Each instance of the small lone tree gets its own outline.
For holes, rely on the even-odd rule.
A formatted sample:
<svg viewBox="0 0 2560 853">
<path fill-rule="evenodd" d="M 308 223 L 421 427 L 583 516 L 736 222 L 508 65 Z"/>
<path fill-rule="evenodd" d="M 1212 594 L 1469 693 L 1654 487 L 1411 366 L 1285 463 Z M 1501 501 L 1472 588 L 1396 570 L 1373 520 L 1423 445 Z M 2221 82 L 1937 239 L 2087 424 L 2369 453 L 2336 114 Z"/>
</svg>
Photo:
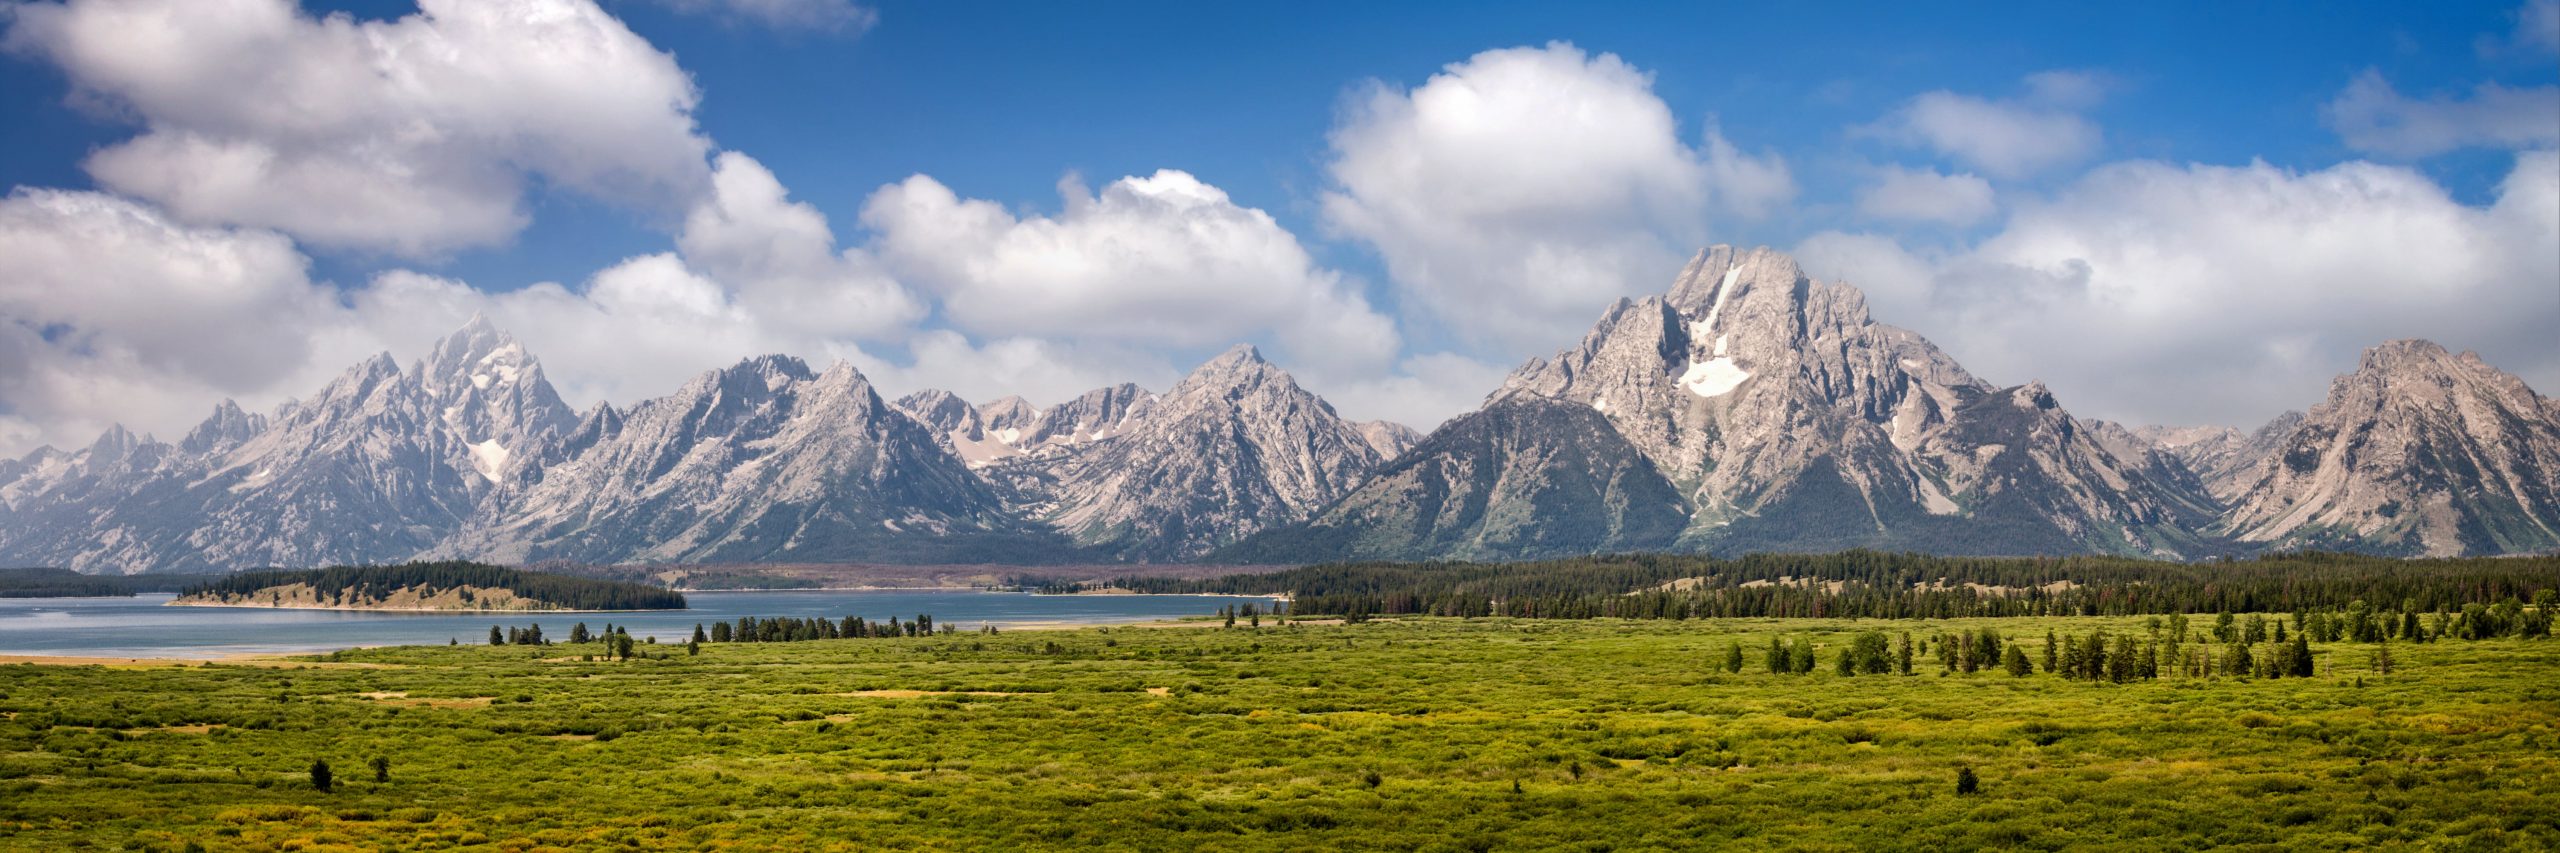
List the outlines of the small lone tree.
<svg viewBox="0 0 2560 853">
<path fill-rule="evenodd" d="M 1972 795 L 1978 793 L 1979 783 L 1978 776 L 1970 766 L 1959 767 L 1956 777 L 1956 794 L 1961 795 Z"/>
<path fill-rule="evenodd" d="M 309 770 L 310 781 L 315 789 L 323 793 L 332 792 L 334 783 L 332 771 L 325 759 L 315 759 Z"/>
<path fill-rule="evenodd" d="M 505 638 L 499 626 L 493 625 L 490 629 L 488 637 L 488 644 L 494 646 L 505 645 Z"/>
<path fill-rule="evenodd" d="M 1738 641 L 1729 646 L 1724 662 L 1724 669 L 1730 673 L 1739 673 L 1744 665 L 1744 656 Z"/>
<path fill-rule="evenodd" d="M 378 755 L 370 759 L 369 764 L 374 774 L 374 781 L 378 784 L 387 784 L 390 780 L 390 762 L 387 757 Z"/>
<path fill-rule="evenodd" d="M 2017 677 L 2024 677 L 2029 675 L 2033 670 L 2031 663 L 2023 651 L 2015 644 L 2009 644 L 2003 654 L 2003 666 L 2010 675 Z"/>
</svg>

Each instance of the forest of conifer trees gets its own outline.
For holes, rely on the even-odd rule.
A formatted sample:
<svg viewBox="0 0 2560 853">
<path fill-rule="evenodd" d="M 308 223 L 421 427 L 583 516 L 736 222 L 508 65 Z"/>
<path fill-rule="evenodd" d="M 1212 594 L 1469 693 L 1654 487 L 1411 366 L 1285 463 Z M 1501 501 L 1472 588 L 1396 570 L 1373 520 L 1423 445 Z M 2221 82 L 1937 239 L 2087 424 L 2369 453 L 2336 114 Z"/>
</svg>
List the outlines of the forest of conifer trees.
<svg viewBox="0 0 2560 853">
<path fill-rule="evenodd" d="M 182 596 L 242 597 L 273 587 L 303 584 L 347 602 L 376 601 L 401 590 L 414 590 L 429 596 L 455 588 L 504 589 L 552 608 L 576 610 L 646 610 L 685 609 L 685 596 L 672 590 L 636 583 L 526 571 L 466 561 L 439 561 L 380 566 L 337 566 L 311 570 L 247 572 L 220 577 L 183 589 Z"/>
</svg>

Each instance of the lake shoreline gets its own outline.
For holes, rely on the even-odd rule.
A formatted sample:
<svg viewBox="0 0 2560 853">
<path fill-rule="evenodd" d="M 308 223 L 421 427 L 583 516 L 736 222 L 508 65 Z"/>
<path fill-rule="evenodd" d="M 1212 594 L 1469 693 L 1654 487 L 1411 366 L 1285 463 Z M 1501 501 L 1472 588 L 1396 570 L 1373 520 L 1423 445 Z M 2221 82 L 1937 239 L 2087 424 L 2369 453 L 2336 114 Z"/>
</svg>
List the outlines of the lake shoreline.
<svg viewBox="0 0 2560 853">
<path fill-rule="evenodd" d="M 236 666 L 288 667 L 307 666 L 381 666 L 305 659 L 353 650 L 411 647 L 434 648 L 449 645 L 428 643 L 389 643 L 381 644 L 357 644 L 320 649 L 273 652 L 244 652 L 214 655 L 70 655 L 0 652 L 0 666 L 23 665 L 48 666 L 99 666 L 133 668 L 231 665 Z M 1190 628 L 1215 629 L 1222 624 L 1213 617 L 1188 617 L 1173 619 L 1107 623 L 1052 621 L 1018 623 L 1000 626 L 1001 633 L 1139 629 L 1153 630 Z M 575 645 L 561 640 L 545 647 L 552 648 Z M 668 611 L 617 611 L 622 612 L 664 612 Z"/>
<path fill-rule="evenodd" d="M 493 627 L 540 625 L 556 641 L 577 621 L 597 628 L 609 622 L 635 638 L 681 645 L 697 627 L 749 618 L 862 617 L 878 623 L 923 614 L 960 630 L 1065 630 L 1203 620 L 1216 625 L 1214 614 L 1253 602 L 1251 598 L 1163 595 L 1101 597 L 998 594 L 964 590 L 846 591 L 763 590 L 690 593 L 686 610 L 404 610 L 340 607 L 272 606 L 260 601 L 171 605 L 171 594 L 0 601 L 0 652 L 9 662 L 28 657 L 121 665 L 153 660 L 205 661 L 233 655 L 324 655 L 335 650 L 385 646 L 478 645 Z"/>
<path fill-rule="evenodd" d="M 684 613 L 692 608 L 675 609 L 671 608 L 608 610 L 556 609 L 477 609 L 443 608 L 355 607 L 287 604 L 255 604 L 173 600 L 158 606 L 171 607 L 226 608 L 237 609 L 385 613 L 408 613 L 450 615 L 490 614 L 495 615 L 528 614 L 633 613 Z"/>
</svg>

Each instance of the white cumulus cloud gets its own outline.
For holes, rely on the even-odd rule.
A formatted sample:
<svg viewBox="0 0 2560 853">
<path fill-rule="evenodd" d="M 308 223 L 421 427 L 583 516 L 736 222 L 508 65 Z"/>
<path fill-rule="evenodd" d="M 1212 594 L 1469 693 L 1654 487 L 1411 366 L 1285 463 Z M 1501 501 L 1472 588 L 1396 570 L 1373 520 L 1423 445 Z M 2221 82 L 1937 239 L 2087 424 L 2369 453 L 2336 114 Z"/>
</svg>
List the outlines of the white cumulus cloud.
<svg viewBox="0 0 2560 853">
<path fill-rule="evenodd" d="M 1796 186 L 1779 157 L 1747 154 L 1710 129 L 1697 146 L 1683 141 L 1673 112 L 1652 90 L 1651 77 L 1612 54 L 1590 55 L 1567 43 L 1481 52 L 1408 91 L 1377 82 L 1352 95 L 1331 134 L 1330 189 L 1322 197 L 1324 221 L 1334 231 L 1378 250 L 1409 314 L 1422 311 L 1467 342 L 1511 355 L 1541 350 L 1575 334 L 1592 310 L 1618 295 L 1659 289 L 1703 239 L 1712 213 L 1754 216 L 1793 196 Z"/>
<path fill-rule="evenodd" d="M 859 34 L 875 24 L 878 16 L 875 10 L 848 0 L 656 0 L 664 5 L 685 13 L 711 15 L 738 22 L 755 24 L 783 31 L 812 31 Z"/>
<path fill-rule="evenodd" d="M 727 151 L 717 158 L 712 193 L 689 213 L 677 241 L 685 262 L 732 287 L 747 306 L 771 323 L 803 334 L 824 337 L 882 337 L 901 332 L 923 317 L 927 308 L 863 249 L 838 250 L 826 217 L 811 205 L 790 200 L 778 179 L 756 160 L 741 153 Z"/>
<path fill-rule="evenodd" d="M 2560 87 L 2511 88 L 2492 83 L 2479 84 L 2467 99 L 2444 96 L 2413 98 L 2400 94 L 2378 71 L 2367 69 L 2323 109 L 2323 118 L 2352 149 L 2395 157 L 2425 157 L 2467 147 L 2525 148 L 2560 145 Z"/>
<path fill-rule="evenodd" d="M 587 0 L 420 0 L 420 12 L 391 22 L 307 16 L 290 0 L 72 0 L 9 7 L 8 47 L 60 65 L 81 102 L 141 124 L 141 134 L 94 152 L 84 166 L 107 189 L 157 203 L 187 222 L 271 227 L 312 245 L 419 256 L 504 242 L 528 224 L 523 198 L 530 180 L 669 215 L 681 210 L 703 189 L 708 145 L 693 124 L 696 89 L 677 63 Z"/>
<path fill-rule="evenodd" d="M 116 420 L 165 429 L 202 414 L 221 393 L 250 394 L 314 358 L 313 343 L 295 331 L 336 310 L 334 295 L 308 281 L 305 258 L 281 235 L 265 231 L 181 227 L 146 206 L 104 194 L 21 189 L 0 200 L 0 403 L 0 420 L 18 440 L 17 450 L 44 441 L 76 447 Z M 215 395 L 175 393 L 171 389 L 200 390 Z"/>
<path fill-rule="evenodd" d="M 1987 180 L 1968 173 L 1949 175 L 1934 170 L 1887 167 L 1880 174 L 1877 182 L 1862 194 L 1858 203 L 1859 213 L 1875 219 L 1968 226 L 1996 212 L 1995 192 Z"/>
<path fill-rule="evenodd" d="M 1294 360 L 1377 365 L 1392 357 L 1399 345 L 1395 328 L 1335 271 L 1319 266 L 1295 237 L 1263 211 L 1234 204 L 1223 191 L 1179 170 L 1163 170 L 1146 177 L 1123 177 L 1092 194 L 1070 178 L 1059 185 L 1065 208 L 1056 215 L 1015 215 L 993 201 L 962 198 L 930 177 L 919 175 L 882 188 L 866 202 L 861 221 L 878 235 L 872 246 L 905 279 L 940 296 L 943 316 L 963 331 L 996 338 L 1025 336 L 1180 347 L 1221 346 L 1268 331 Z"/>
<path fill-rule="evenodd" d="M 2550 330 L 2560 325 L 2560 154 L 2523 153 L 2492 204 L 2467 206 L 2418 171 L 2361 161 L 2300 173 L 2260 163 L 2231 167 L 2135 161 L 2101 166 L 2044 202 L 2020 206 L 2000 232 L 1969 248 L 1943 253 L 1909 251 L 1883 236 L 1818 234 L 1797 248 L 1811 272 L 1868 288 L 1877 319 L 1922 331 L 1991 381 L 2012 384 L 2043 378 L 2083 415 L 2143 421 L 2253 425 L 2283 409 L 2317 403 L 2332 375 L 2352 369 L 2360 350 L 2389 339 L 2423 336 L 2456 350 L 2471 349 L 2547 392 L 2560 384 L 2560 350 L 2551 346 Z"/>
<path fill-rule="evenodd" d="M 824 300 L 773 302 L 770 283 L 733 284 L 701 271 L 675 252 L 643 255 L 614 264 L 576 285 L 545 283 L 494 294 L 445 278 L 394 269 L 345 290 L 308 278 L 309 261 L 280 233 L 260 229 L 187 225 L 146 204 L 103 193 L 21 189 L 0 202 L 0 399 L 0 451 L 15 453 L 39 444 L 80 447 L 111 423 L 173 439 L 226 397 L 258 410 L 312 391 L 356 361 L 382 351 L 411 360 L 477 312 L 519 336 L 539 355 L 564 396 L 581 405 L 607 399 L 625 403 L 665 393 L 695 373 L 751 355 L 784 352 L 823 362 L 839 358 L 876 363 L 835 324 L 823 321 Z M 793 314 L 802 303 L 822 321 Z"/>
<path fill-rule="evenodd" d="M 2024 98 L 1992 99 L 1942 90 L 1919 94 L 1870 131 L 1909 144 L 1922 146 L 1995 177 L 2015 180 L 2084 161 L 2098 152 L 2104 136 L 2097 124 L 2081 114 L 2101 97 L 2103 85 L 2093 76 L 2071 72 L 2044 72 L 2026 77 Z"/>
</svg>

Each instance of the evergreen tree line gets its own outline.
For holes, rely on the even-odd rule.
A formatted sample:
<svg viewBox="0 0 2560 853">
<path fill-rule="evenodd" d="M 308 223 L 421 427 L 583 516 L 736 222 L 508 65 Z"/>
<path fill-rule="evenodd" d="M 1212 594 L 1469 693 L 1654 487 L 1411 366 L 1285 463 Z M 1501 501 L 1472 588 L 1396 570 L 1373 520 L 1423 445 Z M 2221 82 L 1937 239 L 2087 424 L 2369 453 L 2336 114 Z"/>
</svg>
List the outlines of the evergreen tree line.
<svg viewBox="0 0 2560 853">
<path fill-rule="evenodd" d="M 1709 618 L 1764 617 L 1930 618 L 2078 615 L 2120 616 L 2182 613 L 2338 611 L 2357 601 L 2391 602 L 2404 614 L 2507 607 L 2508 619 L 2522 619 L 2521 600 L 2560 585 L 2560 557 L 2407 560 L 2313 551 L 2195 564 L 2094 556 L 2047 558 L 1948 557 L 1856 550 L 1829 554 L 1755 554 L 1729 559 L 1691 555 L 1615 555 L 1521 563 L 1375 562 L 1324 564 L 1265 574 L 1241 574 L 1208 579 L 1124 578 L 1100 583 L 1143 592 L 1293 596 L 1290 614 L 1348 616 L 1412 614 L 1546 618 Z M 1034 588 L 1073 589 L 1081 585 L 1033 582 Z"/>
<path fill-rule="evenodd" d="M 430 597 L 455 588 L 507 589 L 518 596 L 554 607 L 584 610 L 666 610 L 687 608 L 684 596 L 672 590 L 638 583 L 525 571 L 467 561 L 434 561 L 382 566 L 338 566 L 308 570 L 256 571 L 224 576 L 188 587 L 182 594 L 234 598 L 248 596 L 271 587 L 308 584 L 329 600 L 352 603 L 378 601 L 400 591 L 413 588 Z"/>
<path fill-rule="evenodd" d="M 859 617 L 847 616 L 840 619 L 779 617 L 742 617 L 733 622 L 711 622 L 707 631 L 698 623 L 694 633 L 695 642 L 784 642 L 814 640 L 913 637 L 955 633 L 957 628 L 946 623 L 939 626 L 930 614 L 919 614 L 913 620 L 903 622 L 895 617 L 880 621 L 869 621 Z"/>
<path fill-rule="evenodd" d="M 2023 678 L 2040 672 L 2072 680 L 2115 683 L 2174 678 L 2252 677 L 2259 678 L 2312 677 L 2322 668 L 2312 645 L 2315 635 L 2301 614 L 2294 621 L 2306 628 L 2288 632 L 2281 620 L 2267 633 L 2227 630 L 2227 613 L 2223 624 L 2210 631 L 2189 631 L 2185 615 L 2151 619 L 2145 632 L 2112 634 L 2097 628 L 2085 636 L 2048 633 L 2032 655 L 2023 641 L 2006 640 L 1993 628 L 1918 637 L 1905 630 L 1896 639 L 1877 629 L 1859 632 L 1829 658 L 1836 676 L 1917 675 L 1917 659 L 1934 658 L 1941 675 L 1996 671 Z M 1762 672 L 1800 676 L 1816 671 L 1821 654 L 1809 637 L 1771 637 L 1758 655 Z M 2387 676 L 2397 668 L 2389 646 L 2394 642 L 2428 642 L 2441 638 L 2470 638 L 2456 627 L 2430 634 L 2424 627 L 2410 635 L 2384 630 L 2365 640 L 2343 636 L 2320 640 L 2324 644 L 2369 644 L 2363 659 L 2370 671 Z M 1744 673 L 1747 655 L 1741 642 L 1730 643 L 1712 666 L 1729 673 Z"/>
<path fill-rule="evenodd" d="M 663 654 L 653 655 L 637 648 L 644 645 L 656 645 L 656 638 L 652 636 L 643 641 L 635 641 L 626 628 L 607 623 L 601 632 L 591 631 L 585 622 L 578 622 L 570 631 L 568 642 L 574 645 L 593 643 L 602 643 L 602 655 L 609 659 L 629 660 L 635 656 L 665 658 Z M 539 624 L 535 623 L 522 628 L 491 626 L 487 641 L 492 646 L 519 645 L 554 646 L 546 637 Z M 698 640 L 688 645 L 688 651 L 698 654 Z M 697 636 L 701 632 L 697 625 Z"/>
</svg>

